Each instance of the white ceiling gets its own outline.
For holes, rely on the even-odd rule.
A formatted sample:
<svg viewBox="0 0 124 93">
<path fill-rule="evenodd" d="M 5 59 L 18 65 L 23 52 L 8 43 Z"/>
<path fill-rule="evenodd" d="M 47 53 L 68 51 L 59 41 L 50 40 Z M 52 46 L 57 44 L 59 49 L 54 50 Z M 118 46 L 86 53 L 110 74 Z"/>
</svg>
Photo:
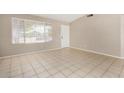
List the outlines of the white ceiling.
<svg viewBox="0 0 124 93">
<path fill-rule="evenodd" d="M 36 14 L 34 15 L 39 16 L 52 19 L 56 20 L 70 23 L 71 22 L 85 15 L 83 14 Z"/>
</svg>

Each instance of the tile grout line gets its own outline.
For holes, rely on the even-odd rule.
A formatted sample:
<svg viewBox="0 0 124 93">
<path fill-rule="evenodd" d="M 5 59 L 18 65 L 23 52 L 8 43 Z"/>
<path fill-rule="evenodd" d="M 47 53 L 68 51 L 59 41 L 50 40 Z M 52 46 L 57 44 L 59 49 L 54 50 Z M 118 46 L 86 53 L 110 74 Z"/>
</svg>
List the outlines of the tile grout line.
<svg viewBox="0 0 124 93">
<path fill-rule="evenodd" d="M 51 76 L 53 76 L 59 72 L 61 72 L 61 74 L 62 74 L 66 77 L 68 77 L 64 75 L 61 71 L 62 70 L 59 70 L 55 73 L 53 74 L 49 73 L 49 71 L 45 68 L 46 67 L 41 64 L 46 70 L 50 75 Z M 56 62 L 57 62 L 57 61 L 56 60 Z M 56 66 L 55 65 L 55 67 L 56 67 Z M 57 70 L 57 69 L 56 68 L 56 70 Z"/>
<path fill-rule="evenodd" d="M 22 63 L 21 61 L 20 66 L 21 70 L 23 78 L 24 78 L 23 68 Z M 27 55 L 26 54 L 26 56 L 27 56 Z M 20 58 L 20 57 L 19 56 L 19 58 Z M 22 60 L 22 59 L 21 58 L 21 60 Z"/>
<path fill-rule="evenodd" d="M 106 74 L 104 73 L 108 73 L 107 72 L 110 68 L 115 62 L 115 59 L 111 59 L 113 60 L 110 62 L 112 62 L 102 75 L 100 76 L 101 78 Z"/>
<path fill-rule="evenodd" d="M 35 73 L 34 76 L 35 74 L 38 78 L 38 76 L 35 70 L 30 62 L 30 59 L 29 61 L 28 57 L 25 58 L 27 59 L 29 64 L 30 64 L 32 68 Z M 32 74 L 32 76 L 33 76 L 33 75 Z"/>
<path fill-rule="evenodd" d="M 41 63 L 37 60 L 36 60 L 39 64 L 45 68 L 45 72 L 46 70 L 47 72 L 50 76 L 52 76 L 48 71 L 46 67 Z M 38 55 L 37 57 L 39 57 Z M 38 75 L 38 73 L 36 74 Z M 44 72 L 44 71 L 43 70 L 43 72 Z M 42 73 L 42 72 L 41 71 L 41 73 Z M 38 77 L 39 77 L 40 76 L 38 76 Z"/>
<path fill-rule="evenodd" d="M 10 65 L 9 70 L 10 68 L 9 74 L 9 78 L 13 78 L 11 76 L 11 71 L 12 67 L 11 69 L 12 63 L 12 57 L 10 57 L 11 61 L 10 60 Z"/>
<path fill-rule="evenodd" d="M 104 60 L 104 61 L 108 59 L 109 58 L 104 58 L 102 61 L 101 59 L 101 63 L 100 63 L 97 65 L 87 73 L 84 77 L 84 78 L 96 68 L 103 64 L 103 62 L 102 64 L 103 60 Z"/>
<path fill-rule="evenodd" d="M 119 74 L 119 78 L 121 78 L 121 75 L 123 71 L 124 67 L 124 62 L 121 68 L 121 70 Z"/>
<path fill-rule="evenodd" d="M 76 66 L 77 70 L 73 71 L 70 75 L 79 70 L 81 68 L 77 68 Z M 94 56 L 96 57 L 92 57 L 93 61 L 94 60 L 99 56 Z M 82 65 L 87 65 L 89 63 L 85 63 Z M 79 76 L 81 75 L 75 74 Z M 89 61 L 92 59 L 88 60 Z"/>
<path fill-rule="evenodd" d="M 24 77 L 24 73 L 25 69 L 23 69 L 23 65 L 24 66 L 26 67 L 26 72 L 27 70 L 30 72 L 26 73 L 32 77 L 35 75 L 35 76 L 40 77 L 39 74 L 41 74 L 41 77 L 43 72 L 47 73 L 45 75 L 48 73 L 49 76 L 48 77 L 52 78 L 53 76 L 53 79 L 55 74 L 58 77 L 54 77 L 56 78 L 60 78 L 64 77 L 67 78 L 71 76 L 72 74 L 72 77 L 81 77 L 81 73 L 82 72 L 85 72 L 82 68 L 85 67 L 88 68 L 86 69 L 86 73 L 83 74 L 82 77 L 87 77 L 85 76 L 90 75 L 91 72 L 95 70 L 95 68 L 105 66 L 103 69 L 105 70 L 101 72 L 100 73 L 99 77 L 102 77 L 108 73 L 108 75 L 110 75 L 112 74 L 107 72 L 110 71 L 111 70 L 112 72 L 115 71 L 115 73 L 116 71 L 116 70 L 111 69 L 114 68 L 112 67 L 118 68 L 119 66 L 119 71 L 117 68 L 117 72 L 118 77 L 120 78 L 121 76 L 121 74 L 124 68 L 124 64 L 123 62 L 118 64 L 115 63 L 117 62 L 121 62 L 120 60 L 116 60 L 115 58 L 104 57 L 97 55 L 88 54 L 84 54 L 81 52 L 73 51 L 69 52 L 63 51 L 51 52 L 39 54 L 37 53 L 33 55 L 27 55 L 27 57 L 22 56 L 22 57 L 20 56 L 16 58 L 12 57 L 6 60 L 5 59 L 5 64 L 0 65 L 6 67 L 6 62 L 7 64 L 7 69 L 2 69 L 6 71 L 8 71 L 3 73 L 7 76 L 4 77 L 13 78 L 13 70 L 16 71 L 16 76 L 14 71 L 15 78 L 16 77 L 18 77 L 18 75 Z M 20 73 L 19 75 L 17 71 L 18 67 L 19 67 L 19 73 Z M 77 73 L 74 73 L 79 70 L 81 71 L 81 72 Z M 28 65 L 30 67 L 29 71 L 27 67 Z M 42 77 L 45 78 L 47 78 L 47 76 Z M 72 54 L 72 53 L 76 53 L 77 54 Z M 53 69 L 53 71 L 49 71 Z M 67 72 L 63 72 L 67 70 Z M 66 56 L 69 55 L 70 53 L 70 56 Z M 105 65 L 101 65 L 104 64 L 105 62 Z M 32 57 L 32 59 L 29 58 Z M 107 63 L 106 61 L 107 59 Z M 97 70 L 95 71 L 97 72 Z M 12 76 L 11 74 L 12 72 Z M 54 74 L 52 74 L 53 72 Z M 95 74 L 97 75 L 97 73 Z M 117 73 L 114 74 L 115 75 L 117 75 L 115 74 Z M 65 54 L 67 55 L 64 55 Z M 86 66 L 89 66 L 87 67 Z M 16 68 L 17 66 L 17 69 Z M 40 69 L 41 68 L 43 69 Z M 71 71 L 68 71 L 69 70 Z M 21 73 L 20 72 L 21 71 Z"/>
</svg>

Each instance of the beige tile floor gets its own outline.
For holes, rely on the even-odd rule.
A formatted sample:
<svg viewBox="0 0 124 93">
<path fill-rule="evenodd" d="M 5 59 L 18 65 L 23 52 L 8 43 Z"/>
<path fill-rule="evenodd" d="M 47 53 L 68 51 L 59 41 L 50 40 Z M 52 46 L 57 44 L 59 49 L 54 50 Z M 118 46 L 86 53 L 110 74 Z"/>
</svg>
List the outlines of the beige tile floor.
<svg viewBox="0 0 124 93">
<path fill-rule="evenodd" d="M 56 50 L 45 52 L 38 53 L 21 56 L 14 57 L 3 59 L 0 60 L 0 77 L 3 78 L 123 78 L 124 76 L 124 60 L 121 60 L 110 57 L 99 55 L 91 53 L 85 52 L 79 50 L 68 48 L 63 48 L 65 49 Z"/>
</svg>

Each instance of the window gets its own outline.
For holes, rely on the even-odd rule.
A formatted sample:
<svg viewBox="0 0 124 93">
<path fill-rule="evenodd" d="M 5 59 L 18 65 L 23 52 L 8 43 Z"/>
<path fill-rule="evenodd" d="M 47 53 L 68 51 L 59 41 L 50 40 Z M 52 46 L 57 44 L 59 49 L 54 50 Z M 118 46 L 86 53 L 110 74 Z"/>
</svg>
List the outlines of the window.
<svg viewBox="0 0 124 93">
<path fill-rule="evenodd" d="M 12 18 L 12 38 L 13 36 L 12 41 L 13 44 L 30 43 L 37 43 L 48 42 L 52 40 L 52 26 L 50 24 L 44 23 L 37 21 L 28 20 L 16 18 Z"/>
</svg>

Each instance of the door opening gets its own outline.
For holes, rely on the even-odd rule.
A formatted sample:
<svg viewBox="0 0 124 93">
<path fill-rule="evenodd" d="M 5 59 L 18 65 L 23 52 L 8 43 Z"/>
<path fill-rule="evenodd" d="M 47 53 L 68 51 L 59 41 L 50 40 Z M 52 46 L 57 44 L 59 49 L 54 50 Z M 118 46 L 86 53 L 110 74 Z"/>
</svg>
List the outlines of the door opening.
<svg viewBox="0 0 124 93">
<path fill-rule="evenodd" d="M 69 40 L 70 36 L 68 35 L 70 35 L 69 30 L 70 30 L 69 25 L 61 25 L 61 48 L 68 47 L 70 46 L 69 42 L 70 44 Z"/>
</svg>

